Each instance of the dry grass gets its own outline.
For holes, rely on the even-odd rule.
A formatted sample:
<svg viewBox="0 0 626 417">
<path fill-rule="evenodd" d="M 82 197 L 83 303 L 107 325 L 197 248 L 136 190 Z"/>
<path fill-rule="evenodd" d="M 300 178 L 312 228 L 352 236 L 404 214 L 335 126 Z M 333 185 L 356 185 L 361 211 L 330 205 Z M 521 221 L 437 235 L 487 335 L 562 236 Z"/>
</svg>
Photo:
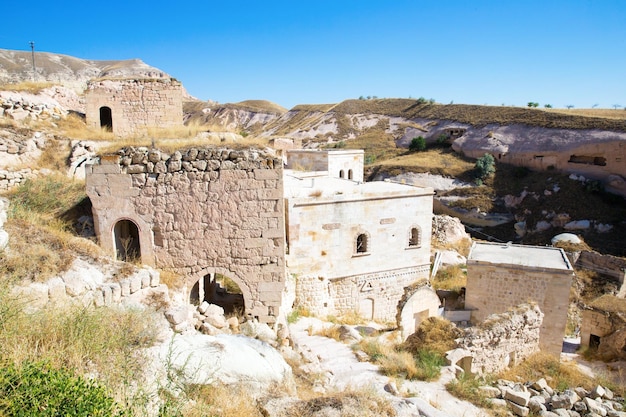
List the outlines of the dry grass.
<svg viewBox="0 0 626 417">
<path fill-rule="evenodd" d="M 339 415 L 343 417 L 391 417 L 396 415 L 396 411 L 390 401 L 386 399 L 379 394 L 367 389 L 348 389 L 340 392 L 321 397 L 314 398 L 307 401 L 301 401 L 283 411 L 278 417 L 310 417 L 332 415 Z"/>
<path fill-rule="evenodd" d="M 0 317 L 0 358 L 15 363 L 44 360 L 58 368 L 70 369 L 80 373 L 92 374 L 108 386 L 120 388 L 132 378 L 140 376 L 145 365 L 146 358 L 141 356 L 140 348 L 150 346 L 155 340 L 155 328 L 152 314 L 145 312 L 85 308 L 81 306 L 59 307 L 49 307 L 32 314 L 23 313 L 24 301 L 13 297 L 10 292 L 0 291 L 0 299 L 2 306 Z"/>
<path fill-rule="evenodd" d="M 403 154 L 380 162 L 381 170 L 394 174 L 406 172 L 429 172 L 436 175 L 455 178 L 466 178 L 471 177 L 471 173 L 474 168 L 475 162 L 462 157 L 448 148 L 432 148 L 422 152 L 415 152 L 407 153 L 402 149 Z"/>
<path fill-rule="evenodd" d="M 24 81 L 19 83 L 13 84 L 9 84 L 5 83 L 0 85 L 0 91 L 5 91 L 24 92 L 34 94 L 39 94 L 43 90 L 52 86 L 56 84 L 49 82 L 40 82 Z"/>
<path fill-rule="evenodd" d="M 264 416 L 258 407 L 255 400 L 244 387 L 238 386 L 208 385 L 187 386 L 187 396 L 188 400 L 181 406 L 179 411 L 181 416 L 188 417 L 200 417 L 209 416 L 232 417 L 262 417 Z M 171 415 L 180 415 L 172 412 Z"/>
<path fill-rule="evenodd" d="M 521 363 L 498 374 L 497 378 L 506 379 L 512 381 L 535 381 L 541 378 L 545 378 L 548 383 L 553 389 L 562 390 L 572 387 L 583 387 L 588 390 L 593 388 L 595 381 L 584 374 L 572 363 L 560 362 L 558 358 L 549 354 L 539 352 L 531 356 Z"/>
<path fill-rule="evenodd" d="M 456 291 L 460 291 L 461 288 L 466 287 L 467 283 L 467 272 L 458 265 L 452 265 L 444 268 L 440 268 L 435 276 L 431 281 L 431 283 L 434 289 L 440 289 Z"/>
<path fill-rule="evenodd" d="M 448 351 L 456 347 L 455 339 L 460 337 L 462 333 L 454 324 L 447 320 L 439 317 L 429 317 L 420 324 L 416 332 L 409 336 L 402 346 L 403 349 L 415 353 L 421 350 L 426 350 L 435 352 L 444 355 Z"/>
<path fill-rule="evenodd" d="M 336 325 L 332 325 L 334 326 L 329 326 L 323 327 L 316 331 L 315 334 L 321 336 L 333 339 L 339 341 L 340 341 L 341 332 L 340 331 L 340 326 Z"/>
<path fill-rule="evenodd" d="M 544 109 L 544 111 L 573 116 L 580 116 L 600 118 L 615 119 L 621 120 L 626 119 L 626 112 L 624 108 L 616 109 L 602 109 L 598 108 L 594 109 L 560 109 L 555 108 L 551 109 Z"/>
</svg>

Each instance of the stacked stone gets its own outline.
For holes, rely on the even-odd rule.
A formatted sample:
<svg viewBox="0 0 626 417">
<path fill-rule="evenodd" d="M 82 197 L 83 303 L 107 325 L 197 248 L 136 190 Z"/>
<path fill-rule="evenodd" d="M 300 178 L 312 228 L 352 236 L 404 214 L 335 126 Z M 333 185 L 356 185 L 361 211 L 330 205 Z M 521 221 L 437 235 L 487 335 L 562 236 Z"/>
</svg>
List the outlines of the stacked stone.
<svg viewBox="0 0 626 417">
<path fill-rule="evenodd" d="M 67 112 L 57 103 L 50 99 L 46 100 L 42 99 L 37 99 L 36 95 L 24 93 L 6 92 L 0 92 L 0 117 L 7 117 L 19 121 L 27 118 L 36 119 L 46 119 L 50 118 L 59 119 L 66 116 Z"/>
<path fill-rule="evenodd" d="M 194 321 L 194 327 L 199 331 L 205 334 L 211 335 L 224 334 L 228 334 L 239 331 L 239 321 L 237 317 L 233 316 L 227 319 L 225 317 L 223 307 L 203 301 L 193 313 Z"/>
<path fill-rule="evenodd" d="M 496 373 L 512 365 L 516 362 L 523 360 L 539 350 L 539 337 L 544 315 L 536 305 L 526 304 L 519 306 L 516 310 L 500 314 L 491 315 L 479 326 L 472 327 L 465 330 L 465 336 L 457 341 L 459 348 L 469 351 L 472 358 L 472 373 Z"/>
<path fill-rule="evenodd" d="M 37 176 L 39 172 L 36 170 L 32 170 L 29 168 L 28 168 L 17 171 L 0 170 L 0 191 L 8 190 L 19 185 L 27 179 L 32 178 Z"/>
<path fill-rule="evenodd" d="M 149 127 L 165 128 L 183 125 L 182 96 L 182 86 L 179 82 L 171 78 L 152 78 L 148 79 L 102 79 L 89 81 L 86 97 L 86 116 L 88 127 L 98 127 L 100 122 L 99 115 L 99 109 L 103 106 L 110 107 L 114 115 L 113 132 L 117 135 L 125 136 L 135 133 L 142 129 Z"/>
<path fill-rule="evenodd" d="M 145 289 L 149 289 L 159 287 L 160 283 L 160 276 L 155 270 L 141 269 L 136 273 L 127 278 L 122 279 L 119 283 L 115 282 L 104 283 L 94 291 L 94 303 L 96 307 L 113 305 L 122 303 L 125 298 L 130 296 Z"/>
<path fill-rule="evenodd" d="M 243 170 L 248 171 L 265 168 L 272 169 L 280 164 L 280 160 L 255 150 L 235 150 L 223 148 L 191 148 L 185 151 L 176 151 L 171 154 L 155 149 L 149 149 L 145 147 L 134 148 L 130 147 L 118 151 L 121 173 L 136 174 L 144 173 L 155 174 L 162 174 L 180 172 L 206 172 L 210 174 L 204 180 L 215 180 L 218 176 L 218 171 L 225 170 Z"/>
<path fill-rule="evenodd" d="M 489 398 L 493 405 L 506 407 L 518 416 L 525 417 L 531 414 L 543 417 L 572 416 L 593 417 L 599 416 L 606 417 L 626 417 L 626 412 L 623 411 L 623 399 L 616 397 L 610 389 L 599 385 L 589 391 L 581 387 L 569 388 L 559 392 L 552 389 L 547 383 L 546 379 L 542 378 L 536 381 L 524 384 L 516 383 L 505 380 L 498 380 L 495 387 L 491 386 L 481 387 L 482 394 Z"/>
</svg>

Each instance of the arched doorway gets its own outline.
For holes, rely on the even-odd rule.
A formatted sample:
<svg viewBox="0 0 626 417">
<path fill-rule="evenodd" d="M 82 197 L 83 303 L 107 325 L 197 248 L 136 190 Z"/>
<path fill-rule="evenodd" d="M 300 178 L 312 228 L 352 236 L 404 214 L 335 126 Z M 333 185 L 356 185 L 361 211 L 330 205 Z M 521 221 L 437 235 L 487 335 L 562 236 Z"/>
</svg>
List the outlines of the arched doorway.
<svg viewBox="0 0 626 417">
<path fill-rule="evenodd" d="M 112 111 L 110 107 L 102 106 L 99 111 L 100 115 L 100 127 L 105 130 L 109 132 L 113 131 Z"/>
<path fill-rule="evenodd" d="M 237 283 L 232 279 L 225 275 L 218 273 L 209 273 L 196 282 L 192 288 L 190 295 L 190 303 L 198 305 L 205 301 L 211 304 L 218 305 L 223 308 L 225 314 L 234 314 L 243 315 L 245 311 L 245 305 L 243 293 Z"/>
<path fill-rule="evenodd" d="M 130 262 L 137 260 L 141 258 L 139 235 L 139 231 L 137 226 L 134 222 L 124 219 L 117 222 L 114 227 L 114 237 L 116 257 L 119 260 Z"/>
</svg>

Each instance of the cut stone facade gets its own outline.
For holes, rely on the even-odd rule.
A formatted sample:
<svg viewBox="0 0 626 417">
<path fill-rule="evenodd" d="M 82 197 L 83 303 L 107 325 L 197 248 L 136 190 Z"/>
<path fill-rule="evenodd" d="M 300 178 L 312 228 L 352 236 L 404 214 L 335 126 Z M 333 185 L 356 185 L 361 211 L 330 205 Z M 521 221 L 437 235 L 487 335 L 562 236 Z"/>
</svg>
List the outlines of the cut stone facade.
<svg viewBox="0 0 626 417">
<path fill-rule="evenodd" d="M 184 152 L 177 151 L 170 155 L 154 149 L 130 149 L 102 158 L 100 164 L 87 167 L 86 179 L 87 193 L 93 205 L 94 225 L 102 247 L 111 251 L 112 255 L 124 258 L 124 238 L 136 239 L 129 247 L 136 249 L 143 262 L 154 266 L 173 270 L 186 277 L 186 284 L 190 287 L 210 274 L 222 274 L 235 281 L 243 293 L 245 313 L 264 322 L 273 322 L 279 313 L 285 281 L 284 213 L 283 209 L 282 162 L 261 152 L 220 149 L 190 149 Z"/>
<path fill-rule="evenodd" d="M 471 310 L 471 319 L 473 323 L 481 323 L 491 314 L 503 313 L 521 303 L 528 302 L 536 303 L 545 316 L 541 327 L 540 342 L 541 350 L 559 357 L 561 351 L 567 319 L 571 281 L 574 273 L 567 257 L 561 248 L 542 247 L 474 242 L 467 263 L 466 309 Z"/>
<path fill-rule="evenodd" d="M 320 316 L 357 312 L 365 318 L 394 321 L 406 287 L 429 276 L 433 190 L 388 182 L 361 183 L 355 180 L 331 178 L 329 172 L 283 172 L 281 160 L 256 151 L 235 151 L 224 149 L 191 149 L 170 154 L 153 149 L 124 149 L 117 154 L 102 157 L 99 164 L 86 167 L 87 193 L 92 202 L 95 228 L 102 246 L 120 259 L 139 254 L 143 263 L 176 271 L 186 277 L 191 300 L 203 301 L 217 293 L 216 274 L 230 278 L 241 288 L 245 313 L 265 322 L 275 322 L 280 311 L 288 310 L 293 297 L 286 293 L 286 268 L 296 279 L 295 302 Z M 362 177 L 362 152 L 317 152 L 325 158 L 351 161 L 345 168 Z M 437 313 L 431 298 L 427 307 L 409 303 L 420 312 L 427 310 L 431 316 Z"/>
<path fill-rule="evenodd" d="M 328 172 L 327 176 L 334 178 L 338 178 L 351 180 L 359 182 L 363 182 L 364 174 L 363 166 L 364 162 L 364 150 L 308 150 L 298 149 L 298 150 L 287 150 L 287 168 L 296 171 L 319 172 Z"/>
<path fill-rule="evenodd" d="M 320 316 L 358 312 L 363 318 L 395 321 L 399 302 L 404 294 L 404 287 L 428 277 L 430 269 L 430 245 L 433 192 L 432 188 L 415 187 L 387 182 L 361 183 L 329 177 L 311 177 L 292 171 L 285 174 L 285 197 L 288 251 L 287 264 L 291 273 L 297 275 L 297 303 Z"/>
<path fill-rule="evenodd" d="M 612 295 L 606 294 L 593 301 L 582 313 L 581 340 L 581 347 L 587 347 L 593 349 L 597 349 L 599 354 L 606 360 L 623 360 L 626 356 L 624 349 L 626 346 L 626 338 L 622 335 L 626 330 L 626 319 L 624 315 L 626 312 L 626 300 Z"/>
<path fill-rule="evenodd" d="M 172 78 L 156 78 L 154 79 L 100 79 L 89 81 L 86 92 L 86 121 L 88 127 L 97 129 L 102 128 L 110 130 L 117 136 L 129 136 L 135 134 L 145 133 L 148 128 L 165 128 L 183 126 L 183 112 L 182 101 L 183 95 L 181 83 Z"/>
</svg>

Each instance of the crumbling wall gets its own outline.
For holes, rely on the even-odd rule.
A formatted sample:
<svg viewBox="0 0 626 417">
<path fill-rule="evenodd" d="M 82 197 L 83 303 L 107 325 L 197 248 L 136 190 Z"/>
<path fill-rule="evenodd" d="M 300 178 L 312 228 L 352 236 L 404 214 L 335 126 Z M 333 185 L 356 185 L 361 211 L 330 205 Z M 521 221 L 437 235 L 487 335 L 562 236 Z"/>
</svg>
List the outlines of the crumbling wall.
<svg viewBox="0 0 626 417">
<path fill-rule="evenodd" d="M 611 277 L 617 280 L 620 284 L 624 284 L 624 276 L 626 268 L 626 259 L 608 255 L 604 255 L 596 252 L 588 251 L 581 251 L 575 264 L 577 268 L 587 269 L 595 271 Z"/>
<path fill-rule="evenodd" d="M 540 331 L 544 315 L 536 304 L 523 304 L 507 312 L 490 315 L 481 325 L 465 329 L 465 336 L 456 341 L 459 348 L 469 351 L 472 358 L 471 372 L 476 374 L 495 373 L 522 361 L 539 350 Z"/>
<path fill-rule="evenodd" d="M 227 276 L 237 283 L 243 293 L 246 313 L 256 317 L 265 322 L 273 322 L 279 313 L 285 281 L 284 207 L 282 189 L 282 162 L 259 151 L 241 151 L 213 148 L 200 149 L 194 148 L 169 154 L 156 149 L 138 148 L 126 148 L 116 154 L 102 157 L 99 165 L 86 166 L 87 194 L 92 201 L 95 227 L 101 246 L 116 255 L 115 226 L 121 220 L 130 221 L 137 226 L 141 261 L 150 265 L 173 270 L 185 276 L 188 288 L 207 274 L 219 273 Z"/>
<path fill-rule="evenodd" d="M 149 127 L 164 128 L 179 126 L 183 126 L 182 87 L 179 82 L 171 78 L 161 78 L 159 79 L 112 79 L 94 80 L 89 82 L 86 93 L 86 122 L 89 127 L 97 129 L 101 127 L 100 108 L 109 107 L 111 111 L 112 132 L 118 136 L 127 136 L 140 133 Z"/>
</svg>

